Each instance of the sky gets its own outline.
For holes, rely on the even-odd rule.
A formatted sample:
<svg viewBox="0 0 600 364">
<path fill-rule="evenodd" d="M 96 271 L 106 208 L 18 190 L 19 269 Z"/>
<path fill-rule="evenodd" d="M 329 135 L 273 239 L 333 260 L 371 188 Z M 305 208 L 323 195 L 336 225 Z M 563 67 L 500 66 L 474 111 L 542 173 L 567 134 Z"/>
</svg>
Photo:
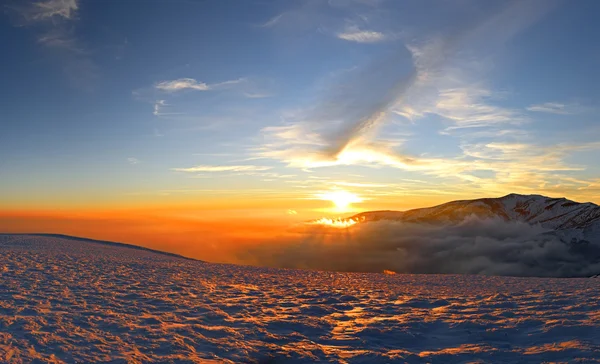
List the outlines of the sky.
<svg viewBox="0 0 600 364">
<path fill-rule="evenodd" d="M 600 125 L 598 118 L 600 48 L 597 43 L 599 2 L 593 0 L 567 1 L 539 0 L 505 1 L 280 0 L 214 1 L 187 0 L 155 1 L 44 0 L 3 2 L 0 23 L 1 66 L 0 201 L 0 229 L 14 231 L 52 231 L 137 241 L 170 239 L 175 225 L 180 235 L 222 233 L 235 219 L 235 233 L 246 237 L 290 222 L 347 215 L 363 210 L 417 208 L 459 199 L 502 196 L 511 193 L 539 194 L 600 203 Z"/>
</svg>

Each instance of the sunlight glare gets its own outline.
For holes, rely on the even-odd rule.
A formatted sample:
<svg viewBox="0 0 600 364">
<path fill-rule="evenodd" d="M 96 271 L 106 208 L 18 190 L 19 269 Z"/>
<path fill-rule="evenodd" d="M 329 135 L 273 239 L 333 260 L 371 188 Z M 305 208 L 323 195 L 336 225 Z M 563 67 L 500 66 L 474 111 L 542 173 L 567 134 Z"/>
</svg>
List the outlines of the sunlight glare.
<svg viewBox="0 0 600 364">
<path fill-rule="evenodd" d="M 348 211 L 351 204 L 361 202 L 364 200 L 357 195 L 350 192 L 343 190 L 338 190 L 316 195 L 322 200 L 331 201 L 335 206 L 337 211 L 342 211 L 340 212 Z"/>
<path fill-rule="evenodd" d="M 327 218 L 323 217 L 323 218 L 314 221 L 312 224 L 321 225 L 338 228 L 347 228 L 357 223 L 357 221 L 352 219 L 346 219 L 336 218 L 338 219 Z"/>
</svg>

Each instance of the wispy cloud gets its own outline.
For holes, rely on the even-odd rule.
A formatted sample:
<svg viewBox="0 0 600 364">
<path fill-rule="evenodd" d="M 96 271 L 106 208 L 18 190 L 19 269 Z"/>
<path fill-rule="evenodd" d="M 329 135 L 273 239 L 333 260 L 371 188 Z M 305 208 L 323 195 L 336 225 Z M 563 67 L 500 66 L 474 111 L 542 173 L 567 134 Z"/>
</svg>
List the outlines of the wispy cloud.
<svg viewBox="0 0 600 364">
<path fill-rule="evenodd" d="M 213 90 L 226 87 L 233 85 L 240 84 L 246 80 L 243 78 L 232 80 L 226 81 L 214 84 L 209 84 L 202 82 L 196 80 L 192 78 L 181 78 L 176 80 L 164 81 L 160 82 L 155 85 L 155 88 L 162 91 L 171 93 L 186 90 L 206 91 Z"/>
<path fill-rule="evenodd" d="M 248 98 L 253 99 L 268 98 L 273 96 L 273 94 L 267 93 L 246 92 L 245 92 L 244 91 L 243 95 Z"/>
<path fill-rule="evenodd" d="M 164 116 L 183 115 L 184 113 L 179 112 L 175 112 L 168 110 L 170 109 L 172 105 L 161 99 L 162 100 L 156 100 L 154 104 L 153 111 L 153 115 L 157 116 L 158 117 Z"/>
<path fill-rule="evenodd" d="M 154 109 L 153 113 L 155 116 L 159 116 L 161 113 L 161 107 L 167 105 L 165 100 L 157 100 L 154 105 Z"/>
<path fill-rule="evenodd" d="M 574 104 L 568 104 L 553 102 L 548 102 L 546 103 L 530 105 L 527 109 L 527 111 L 548 113 L 566 115 L 570 115 L 579 113 L 582 109 L 580 105 Z"/>
<path fill-rule="evenodd" d="M 532 117 L 522 109 L 506 107 L 504 100 L 510 94 L 490 88 L 483 77 L 492 65 L 484 63 L 492 52 L 548 11 L 541 1 L 516 2 L 488 18 L 480 19 L 444 37 L 410 41 L 407 46 L 409 55 L 400 53 L 342 75 L 342 80 L 320 98 L 323 103 L 285 118 L 283 125 L 262 128 L 260 145 L 251 150 L 257 157 L 277 160 L 306 171 L 326 167 L 357 165 L 375 168 L 388 167 L 436 177 L 440 184 L 451 186 L 460 180 L 460 189 L 500 194 L 512 191 L 564 194 L 568 191 L 573 197 L 582 189 L 598 185 L 583 178 L 574 181 L 573 174 L 586 169 L 585 165 L 573 162 L 576 153 L 600 150 L 598 143 L 586 143 L 570 145 L 549 145 L 543 141 L 530 140 L 525 127 Z M 407 152 L 403 139 L 392 140 L 382 137 L 381 128 L 400 115 L 414 123 L 433 115 L 442 125 L 438 132 L 459 140 L 462 150 L 442 156 Z M 531 106 L 529 111 L 572 113 L 575 108 L 565 104 L 552 103 Z M 305 182 L 293 180 L 300 189 Z M 479 46 L 483 39 L 486 45 L 483 49 Z"/>
<path fill-rule="evenodd" d="M 75 55 L 79 55 L 83 56 L 86 52 L 84 48 L 80 46 L 78 41 L 71 33 L 66 30 L 62 28 L 56 28 L 48 31 L 40 35 L 37 40 L 38 44 L 48 48 L 61 49 L 67 52 L 71 53 Z"/>
<path fill-rule="evenodd" d="M 377 31 L 369 30 L 362 30 L 355 26 L 347 28 L 342 32 L 336 34 L 337 38 L 348 41 L 360 43 L 376 43 L 391 39 L 389 36 Z"/>
<path fill-rule="evenodd" d="M 128 159 L 127 157 L 127 162 L 132 165 L 135 165 L 140 163 L 140 160 L 134 157 L 129 157 Z"/>
<path fill-rule="evenodd" d="M 494 105 L 492 99 L 495 94 L 488 89 L 480 87 L 476 85 L 470 85 L 465 87 L 445 89 L 439 91 L 438 99 L 432 108 L 423 111 L 432 114 L 436 114 L 452 121 L 455 124 L 446 130 L 465 128 L 493 126 L 497 126 L 501 124 L 521 124 L 528 120 L 525 116 L 521 115 L 518 110 Z"/>
<path fill-rule="evenodd" d="M 159 82 L 155 87 L 160 90 L 168 92 L 173 92 L 188 89 L 196 90 L 201 91 L 206 91 L 211 88 L 205 83 L 196 81 L 195 79 L 187 78 L 182 78 L 176 80 Z"/>
<path fill-rule="evenodd" d="M 322 34 L 353 42 L 364 43 L 374 43 L 394 39 L 391 35 L 384 31 L 370 29 L 368 23 L 378 23 L 374 20 L 381 20 L 386 18 L 378 9 L 379 0 L 335 0 L 317 1 L 302 1 L 294 2 L 294 7 L 271 17 L 258 26 L 265 28 L 272 28 L 287 34 L 302 33 L 316 31 Z"/>
<path fill-rule="evenodd" d="M 91 53 L 86 48 L 75 32 L 79 7 L 79 0 L 48 0 L 31 3 L 11 9 L 18 14 L 18 25 L 33 28 L 36 33 L 37 43 L 49 51 L 60 60 L 63 65 L 63 70 L 74 86 L 84 89 L 89 89 L 98 77 L 98 67 L 91 57 Z"/>
<path fill-rule="evenodd" d="M 72 19 L 75 15 L 78 8 L 78 0 L 48 0 L 46 1 L 34 2 L 31 7 L 24 10 L 23 15 L 28 19 L 34 21 L 44 20 L 55 17 L 67 19 Z"/>
<path fill-rule="evenodd" d="M 390 187 L 390 184 L 367 183 L 358 182 L 355 182 L 337 181 L 339 182 L 334 182 L 331 184 L 338 186 L 350 187 L 369 188 L 379 188 Z"/>
<path fill-rule="evenodd" d="M 269 19 L 267 21 L 260 25 L 261 27 L 268 28 L 272 27 L 278 24 L 284 16 L 287 13 L 282 13 L 277 15 L 276 15 Z"/>
<path fill-rule="evenodd" d="M 237 172 L 260 171 L 265 171 L 273 168 L 268 166 L 244 165 L 200 165 L 196 166 L 187 168 L 173 168 L 172 171 L 183 172 L 191 172 L 189 173 L 198 172 Z"/>
<path fill-rule="evenodd" d="M 517 111 L 494 104 L 499 95 L 489 90 L 479 78 L 471 74 L 481 65 L 471 59 L 465 59 L 464 55 L 471 51 L 470 44 L 485 39 L 493 43 L 492 51 L 537 19 L 547 10 L 534 1 L 525 1 L 511 4 L 500 11 L 474 20 L 469 24 L 460 24 L 454 32 L 449 32 L 440 38 L 435 38 L 420 42 L 414 41 L 407 45 L 408 52 L 400 51 L 381 59 L 377 59 L 369 65 L 344 74 L 343 79 L 332 87 L 330 92 L 322 97 L 322 103 L 299 117 L 295 123 L 286 125 L 278 129 L 270 128 L 263 129 L 264 145 L 256 151 L 260 156 L 280 159 L 292 166 L 307 168 L 352 164 L 393 166 L 400 169 L 427 171 L 439 171 L 450 164 L 438 158 L 428 158 L 400 153 L 401 141 L 391 143 L 380 139 L 378 134 L 381 127 L 390 122 L 393 113 L 405 116 L 414 121 L 428 114 L 438 114 L 449 124 L 447 130 L 470 128 L 496 127 L 507 124 L 516 125 L 526 122 L 527 118 Z M 450 163 L 455 168 L 469 168 L 464 161 L 456 160 Z"/>
</svg>

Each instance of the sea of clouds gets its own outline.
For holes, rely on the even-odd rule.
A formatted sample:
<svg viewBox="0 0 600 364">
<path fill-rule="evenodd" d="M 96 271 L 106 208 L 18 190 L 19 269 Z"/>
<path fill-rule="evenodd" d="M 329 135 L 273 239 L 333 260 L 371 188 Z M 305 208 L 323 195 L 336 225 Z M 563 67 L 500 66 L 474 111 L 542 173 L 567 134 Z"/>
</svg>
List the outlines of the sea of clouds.
<svg viewBox="0 0 600 364">
<path fill-rule="evenodd" d="M 283 268 L 294 268 L 339 271 L 372 272 L 382 272 L 388 270 L 398 273 L 461 274 L 555 277 L 567 277 L 588 276 L 600 273 L 600 245 L 582 241 L 576 243 L 563 241 L 557 236 L 539 226 L 518 222 L 507 222 L 500 219 L 480 219 L 474 216 L 452 225 L 436 225 L 390 221 L 378 221 L 358 224 L 346 229 L 338 229 L 326 226 L 310 225 L 299 226 L 289 233 L 239 253 L 239 259 L 245 263 Z"/>
</svg>

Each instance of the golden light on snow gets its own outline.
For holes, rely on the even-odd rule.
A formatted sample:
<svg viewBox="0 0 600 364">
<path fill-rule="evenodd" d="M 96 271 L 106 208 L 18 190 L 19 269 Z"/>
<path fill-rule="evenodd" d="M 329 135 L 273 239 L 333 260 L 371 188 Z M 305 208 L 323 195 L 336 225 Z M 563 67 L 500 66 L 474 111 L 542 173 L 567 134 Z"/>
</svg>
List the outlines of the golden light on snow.
<svg viewBox="0 0 600 364">
<path fill-rule="evenodd" d="M 353 203 L 363 202 L 363 199 L 353 193 L 343 190 L 334 191 L 318 194 L 317 197 L 322 200 L 334 202 L 333 203 L 337 212 L 346 212 L 350 210 L 350 205 Z"/>
</svg>

